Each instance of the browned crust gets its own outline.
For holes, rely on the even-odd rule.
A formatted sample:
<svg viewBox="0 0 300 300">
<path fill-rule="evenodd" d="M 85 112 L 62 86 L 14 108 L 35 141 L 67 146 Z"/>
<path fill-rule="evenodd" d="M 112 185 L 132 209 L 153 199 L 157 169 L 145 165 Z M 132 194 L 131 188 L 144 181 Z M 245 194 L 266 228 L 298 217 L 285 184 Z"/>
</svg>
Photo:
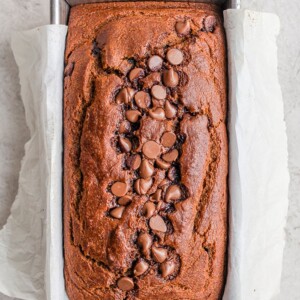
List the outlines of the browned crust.
<svg viewBox="0 0 300 300">
<path fill-rule="evenodd" d="M 66 51 L 66 71 L 64 97 L 64 241 L 66 287 L 70 300 L 115 299 L 184 299 L 189 300 L 218 299 L 222 291 L 224 279 L 227 227 L 227 167 L 228 154 L 225 122 L 226 116 L 226 85 L 225 42 L 221 18 L 216 6 L 201 4 L 144 2 L 140 3 L 107 3 L 75 6 L 71 11 Z M 182 68 L 189 78 L 189 83 L 181 89 L 182 101 L 188 113 L 184 115 L 178 130 L 186 136 L 180 159 L 181 181 L 189 190 L 190 198 L 175 205 L 175 211 L 169 218 L 174 230 L 173 234 L 166 235 L 164 241 L 179 253 L 181 261 L 181 270 L 174 280 L 164 280 L 154 274 L 140 278 L 136 284 L 139 288 L 127 294 L 116 287 L 116 280 L 128 271 L 137 252 L 134 242 L 138 230 L 146 230 L 145 223 L 137 214 L 145 200 L 141 196 L 128 208 L 122 219 L 117 221 L 107 217 L 106 212 L 115 204 L 115 198 L 106 190 L 111 183 L 118 180 L 130 181 L 132 176 L 122 166 L 124 159 L 123 154 L 117 153 L 111 142 L 123 114 L 122 108 L 114 104 L 114 96 L 124 83 L 120 71 L 120 58 L 126 52 L 140 55 L 142 59 L 155 51 L 162 51 L 167 43 L 181 47 L 191 55 L 190 61 Z M 195 27 L 199 29 L 193 40 L 183 41 L 173 29 L 176 19 L 191 18 Z M 159 49 L 147 48 L 144 53 L 139 46 L 145 39 L 149 30 L 144 22 L 151 19 L 158 19 L 165 24 L 164 28 L 158 27 L 148 39 L 149 45 Z M 212 34 L 200 30 L 207 15 L 216 15 L 219 24 Z M 102 46 L 102 64 L 92 53 L 93 41 L 97 38 L 105 42 Z M 144 128 L 140 128 L 141 142 L 150 133 L 155 140 L 157 132 L 149 132 L 146 118 Z M 127 42 L 129 28 L 135 28 L 138 32 L 136 39 Z M 119 40 L 113 39 L 115 33 L 124 37 Z M 158 35 L 162 36 L 161 40 L 154 39 Z"/>
</svg>

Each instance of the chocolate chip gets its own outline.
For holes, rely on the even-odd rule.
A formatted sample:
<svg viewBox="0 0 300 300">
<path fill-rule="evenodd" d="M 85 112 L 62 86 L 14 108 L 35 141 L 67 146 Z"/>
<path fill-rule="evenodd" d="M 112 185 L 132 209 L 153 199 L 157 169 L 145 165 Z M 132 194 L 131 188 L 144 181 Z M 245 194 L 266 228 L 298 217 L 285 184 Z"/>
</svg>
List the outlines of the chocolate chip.
<svg viewBox="0 0 300 300">
<path fill-rule="evenodd" d="M 120 124 L 119 129 L 119 133 L 123 134 L 124 133 L 129 133 L 131 129 L 131 126 L 129 122 L 128 121 L 124 121 Z"/>
<path fill-rule="evenodd" d="M 139 154 L 137 154 L 129 156 L 126 160 L 126 164 L 128 168 L 132 170 L 136 170 L 140 167 L 141 163 L 141 158 Z"/>
<path fill-rule="evenodd" d="M 168 255 L 167 249 L 161 248 L 163 247 L 158 247 L 152 246 L 152 255 L 154 260 L 159 263 L 163 263 L 167 258 L 167 254 Z"/>
<path fill-rule="evenodd" d="M 127 110 L 125 113 L 125 115 L 127 119 L 128 120 L 133 123 L 137 122 L 139 118 L 141 115 L 141 113 L 137 110 Z"/>
<path fill-rule="evenodd" d="M 71 76 L 71 73 L 72 75 L 74 68 L 74 64 L 76 63 L 72 62 L 69 62 L 66 66 L 64 72 L 64 76 L 66 77 Z"/>
<path fill-rule="evenodd" d="M 165 70 L 163 74 L 163 81 L 164 85 L 168 87 L 172 87 L 172 88 L 177 86 L 179 82 L 179 76 L 177 72 L 173 69 L 168 69 L 170 70 Z"/>
<path fill-rule="evenodd" d="M 147 264 L 144 260 L 140 260 L 136 265 L 134 269 L 134 274 L 135 276 L 139 276 L 143 274 L 147 271 L 149 267 L 148 262 Z"/>
<path fill-rule="evenodd" d="M 135 92 L 132 88 L 127 87 L 122 89 L 121 89 L 119 93 L 117 94 L 116 98 L 116 102 L 119 104 L 123 103 L 127 104 L 131 101 L 133 97 Z"/>
<path fill-rule="evenodd" d="M 170 64 L 174 65 L 178 65 L 182 63 L 183 61 L 183 55 L 182 51 L 178 49 L 173 48 L 167 51 L 166 57 Z"/>
<path fill-rule="evenodd" d="M 129 139 L 121 137 L 119 137 L 119 145 L 122 151 L 125 152 L 130 152 L 132 148 L 132 144 Z"/>
<path fill-rule="evenodd" d="M 167 153 L 162 156 L 163 160 L 168 161 L 166 162 L 171 162 L 175 161 L 178 157 L 179 154 L 177 149 L 175 149 L 171 150 L 171 151 Z"/>
<path fill-rule="evenodd" d="M 215 16 L 209 16 L 204 19 L 204 29 L 208 32 L 213 32 L 217 24 L 217 21 Z"/>
<path fill-rule="evenodd" d="M 163 201 L 159 201 L 157 205 L 157 211 L 165 210 L 166 206 L 166 205 Z"/>
<path fill-rule="evenodd" d="M 152 178 L 145 179 L 141 178 L 136 180 L 134 186 L 136 192 L 140 195 L 145 195 L 151 187 L 153 183 L 153 182 Z"/>
<path fill-rule="evenodd" d="M 161 140 L 161 144 L 165 147 L 171 147 L 175 144 L 176 140 L 176 135 L 172 132 L 165 132 L 162 136 Z"/>
<path fill-rule="evenodd" d="M 164 170 L 168 169 L 171 165 L 171 164 L 159 158 L 156 160 L 156 165 L 160 168 Z"/>
<path fill-rule="evenodd" d="M 184 21 L 178 21 L 175 26 L 176 32 L 180 35 L 188 35 L 190 31 L 190 24 L 188 20 Z"/>
<path fill-rule="evenodd" d="M 145 109 L 150 106 L 151 102 L 151 99 L 149 94 L 143 91 L 140 91 L 136 93 L 134 97 L 136 105 L 140 108 L 143 109 Z"/>
<path fill-rule="evenodd" d="M 173 167 L 169 169 L 168 173 L 168 177 L 171 181 L 175 181 L 178 177 L 178 173 L 175 167 Z"/>
<path fill-rule="evenodd" d="M 158 155 L 159 156 L 161 149 L 160 145 L 154 141 L 147 141 L 143 146 L 142 151 L 144 155 L 150 159 L 156 159 Z"/>
<path fill-rule="evenodd" d="M 142 248 L 142 251 L 145 256 L 148 256 L 149 251 L 152 244 L 152 237 L 147 233 L 141 233 L 138 237 L 137 241 L 139 246 Z"/>
<path fill-rule="evenodd" d="M 117 285 L 121 290 L 128 291 L 132 290 L 134 287 L 134 283 L 132 279 L 128 277 L 124 277 L 120 278 L 117 282 Z"/>
<path fill-rule="evenodd" d="M 115 208 L 110 211 L 110 215 L 114 218 L 119 219 L 121 219 L 122 216 L 125 208 L 124 206 L 120 206 L 120 207 Z"/>
<path fill-rule="evenodd" d="M 155 204 L 152 202 L 149 201 L 144 204 L 142 212 L 145 217 L 148 218 L 152 217 L 156 209 Z"/>
<path fill-rule="evenodd" d="M 169 179 L 166 178 L 164 179 L 160 182 L 159 187 L 161 187 L 165 190 L 166 190 L 166 186 L 170 184 L 170 183 Z"/>
<path fill-rule="evenodd" d="M 151 71 L 156 71 L 160 70 L 162 66 L 163 60 L 160 56 L 156 55 L 152 56 L 151 56 L 148 61 L 148 67 L 149 67 Z"/>
<path fill-rule="evenodd" d="M 144 74 L 145 74 L 143 69 L 141 68 L 134 68 L 134 69 L 130 71 L 129 76 L 129 80 L 132 82 L 137 79 L 144 76 Z"/>
<path fill-rule="evenodd" d="M 154 172 L 154 168 L 152 164 L 146 159 L 144 159 L 141 163 L 139 173 L 141 177 L 145 179 L 150 177 L 152 176 Z"/>
<path fill-rule="evenodd" d="M 152 96 L 156 98 L 157 99 L 161 100 L 165 99 L 167 94 L 166 92 L 166 88 L 164 86 L 158 85 L 154 85 L 153 87 L 152 85 L 151 92 Z"/>
<path fill-rule="evenodd" d="M 161 199 L 162 191 L 161 189 L 157 189 L 155 192 L 155 193 L 152 194 L 150 200 L 157 201 L 159 201 Z"/>
<path fill-rule="evenodd" d="M 122 182 L 115 182 L 111 187 L 111 191 L 115 196 L 120 197 L 124 196 L 127 192 L 127 190 L 128 188 L 126 183 Z"/>
<path fill-rule="evenodd" d="M 118 204 L 124 206 L 128 205 L 132 200 L 132 197 L 127 195 L 124 196 L 118 199 Z"/>
<path fill-rule="evenodd" d="M 162 273 L 162 277 L 165 278 L 173 274 L 175 270 L 175 263 L 172 261 L 166 261 L 160 265 L 160 270 Z"/>
<path fill-rule="evenodd" d="M 166 117 L 171 119 L 175 117 L 177 113 L 177 110 L 175 106 L 171 104 L 170 103 L 168 100 L 165 103 L 165 113 Z"/>
<path fill-rule="evenodd" d="M 149 225 L 151 229 L 157 231 L 165 233 L 167 231 L 167 227 L 162 217 L 158 215 L 151 217 L 150 222 L 149 220 Z"/>
<path fill-rule="evenodd" d="M 181 198 L 181 190 L 179 186 L 175 185 L 170 185 L 172 186 L 169 186 L 166 192 L 165 199 L 166 202 L 170 202 L 172 200 L 177 200 Z"/>
<path fill-rule="evenodd" d="M 161 74 L 158 72 L 154 72 L 152 73 L 151 73 L 147 76 L 145 78 L 141 79 L 142 84 L 143 82 L 143 87 L 147 89 L 152 87 L 155 84 L 159 84 L 161 81 Z"/>
<path fill-rule="evenodd" d="M 165 112 L 162 108 L 158 107 L 156 108 L 154 108 L 149 111 L 149 114 L 153 119 L 158 120 L 164 120 L 165 118 Z"/>
</svg>

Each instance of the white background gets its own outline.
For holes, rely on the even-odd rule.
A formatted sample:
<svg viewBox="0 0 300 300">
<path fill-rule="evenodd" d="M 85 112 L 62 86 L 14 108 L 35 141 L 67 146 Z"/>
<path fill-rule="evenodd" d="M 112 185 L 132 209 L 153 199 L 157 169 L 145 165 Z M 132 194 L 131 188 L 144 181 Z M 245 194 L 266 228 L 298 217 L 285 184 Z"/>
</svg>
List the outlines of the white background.
<svg viewBox="0 0 300 300">
<path fill-rule="evenodd" d="M 289 194 L 290 201 L 286 232 L 287 242 L 284 253 L 283 274 L 280 294 L 275 300 L 300 300 L 300 0 L 241 0 L 243 8 L 277 13 L 281 21 L 281 31 L 278 39 L 279 79 L 286 87 L 283 91 L 285 114 L 285 119 L 287 127 L 289 158 L 289 167 L 291 179 Z M 11 204 L 17 192 L 18 174 L 20 167 L 20 162 L 24 153 L 24 145 L 29 136 L 28 130 L 25 123 L 24 109 L 20 97 L 20 89 L 18 81 L 18 71 L 9 44 L 11 31 L 29 29 L 35 26 L 49 24 L 49 0 L 0 0 L 0 122 L 0 228 L 5 224 Z M 10 299 L 0 295 L 0 300 Z"/>
</svg>

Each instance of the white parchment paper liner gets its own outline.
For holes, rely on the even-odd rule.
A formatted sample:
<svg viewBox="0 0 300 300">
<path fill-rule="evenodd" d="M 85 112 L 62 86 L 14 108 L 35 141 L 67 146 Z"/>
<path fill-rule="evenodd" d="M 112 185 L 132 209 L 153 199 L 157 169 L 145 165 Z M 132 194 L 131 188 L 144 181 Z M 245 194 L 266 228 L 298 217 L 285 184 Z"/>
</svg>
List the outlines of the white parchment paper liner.
<svg viewBox="0 0 300 300">
<path fill-rule="evenodd" d="M 284 242 L 283 232 L 288 203 L 287 142 L 283 117 L 283 106 L 277 74 L 277 54 L 276 39 L 279 29 L 279 21 L 275 15 L 239 10 L 229 10 L 224 13 L 228 44 L 230 90 L 229 104 L 230 170 L 230 204 L 229 259 L 227 283 L 223 300 L 255 299 L 266 300 L 271 299 L 279 290 Z M 64 45 L 67 27 L 63 26 L 51 25 L 16 34 L 12 38 L 12 47 L 20 72 L 21 92 L 31 136 L 25 147 L 25 153 L 20 174 L 18 194 L 12 208 L 7 224 L 0 232 L 0 291 L 5 294 L 27 300 L 60 300 L 67 299 L 64 289 L 62 243 L 62 94 Z"/>
</svg>

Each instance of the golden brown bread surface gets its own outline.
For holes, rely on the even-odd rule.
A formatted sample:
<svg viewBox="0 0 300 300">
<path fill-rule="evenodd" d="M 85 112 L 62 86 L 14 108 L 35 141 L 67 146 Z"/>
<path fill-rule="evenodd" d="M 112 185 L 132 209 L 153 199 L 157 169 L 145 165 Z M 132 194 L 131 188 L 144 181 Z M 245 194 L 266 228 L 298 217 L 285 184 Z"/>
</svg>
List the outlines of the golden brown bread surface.
<svg viewBox="0 0 300 300">
<path fill-rule="evenodd" d="M 142 2 L 138 3 L 115 3 L 83 5 L 71 8 L 66 52 L 64 103 L 64 244 L 66 289 L 70 300 L 151 299 L 185 300 L 220 299 L 225 278 L 227 223 L 227 142 L 225 122 L 226 114 L 226 66 L 225 43 L 221 17 L 214 5 L 177 3 Z"/>
</svg>

